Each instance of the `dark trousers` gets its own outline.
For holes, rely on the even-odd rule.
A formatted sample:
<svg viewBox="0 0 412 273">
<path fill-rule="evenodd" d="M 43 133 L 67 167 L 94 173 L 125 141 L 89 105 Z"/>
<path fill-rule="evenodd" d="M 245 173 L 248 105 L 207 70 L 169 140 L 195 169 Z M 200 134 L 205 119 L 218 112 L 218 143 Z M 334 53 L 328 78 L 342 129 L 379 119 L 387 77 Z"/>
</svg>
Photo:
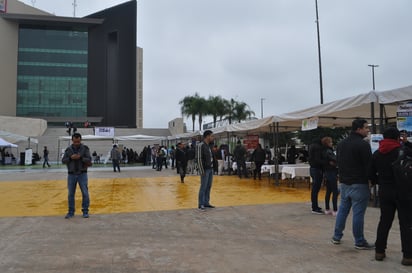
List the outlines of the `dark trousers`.
<svg viewBox="0 0 412 273">
<path fill-rule="evenodd" d="M 321 170 L 323 169 L 310 167 L 310 175 L 312 179 L 311 201 L 312 205 L 312 210 L 316 210 L 319 208 L 318 203 L 318 194 L 320 190 L 322 184 L 323 176 L 323 171 Z"/>
<path fill-rule="evenodd" d="M 387 246 L 388 235 L 393 222 L 396 210 L 398 212 L 398 216 L 400 229 L 401 243 L 403 255 L 406 258 L 412 258 L 412 197 L 399 198 L 399 194 L 393 185 L 380 185 L 379 190 L 379 195 L 381 215 L 377 230 L 377 236 L 375 245 L 377 253 L 384 253 Z"/>
<path fill-rule="evenodd" d="M 325 171 L 326 183 L 325 206 L 325 209 L 328 210 L 330 209 L 330 205 L 329 203 L 331 194 L 332 196 L 332 203 L 333 211 L 337 211 L 338 209 L 337 202 L 339 191 L 338 192 L 337 179 L 337 169 L 333 169 Z"/>
<path fill-rule="evenodd" d="M 184 178 L 185 178 L 186 174 L 187 165 L 185 164 L 180 163 L 182 162 L 176 162 L 176 165 L 177 173 L 180 174 L 181 181 L 183 182 Z"/>
<path fill-rule="evenodd" d="M 246 164 L 245 160 L 237 160 L 237 172 L 240 178 L 242 177 L 242 173 L 245 177 L 248 177 L 246 166 Z"/>
<path fill-rule="evenodd" d="M 116 168 L 120 173 L 120 160 L 116 159 L 112 159 L 112 163 L 114 172 L 116 172 Z"/>
<path fill-rule="evenodd" d="M 262 166 L 264 162 L 262 161 L 255 161 L 255 168 L 253 172 L 254 174 L 254 178 L 255 180 L 257 175 L 260 181 L 261 178 L 261 166 Z"/>
</svg>

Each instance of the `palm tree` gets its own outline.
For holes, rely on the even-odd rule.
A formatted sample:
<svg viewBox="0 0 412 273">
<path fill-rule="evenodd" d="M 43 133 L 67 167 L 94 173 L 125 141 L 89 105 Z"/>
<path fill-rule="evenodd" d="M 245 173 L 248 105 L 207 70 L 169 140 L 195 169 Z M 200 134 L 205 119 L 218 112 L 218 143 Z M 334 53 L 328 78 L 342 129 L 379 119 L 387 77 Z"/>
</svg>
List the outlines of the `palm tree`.
<svg viewBox="0 0 412 273">
<path fill-rule="evenodd" d="M 201 97 L 196 93 L 195 92 L 194 101 L 194 108 L 196 109 L 196 113 L 198 116 L 199 130 L 202 130 L 203 115 L 204 116 L 208 114 L 208 107 L 207 102 L 205 98 Z"/>
<path fill-rule="evenodd" d="M 235 105 L 233 113 L 233 119 L 237 120 L 239 123 L 244 120 L 251 117 L 253 115 L 255 115 L 254 111 L 250 110 L 249 106 L 246 103 L 242 102 L 236 102 Z"/>
<path fill-rule="evenodd" d="M 236 103 L 236 101 L 232 98 L 228 101 L 226 101 L 226 115 L 228 116 L 224 117 L 229 121 L 229 125 L 230 123 L 231 125 L 234 114 L 234 111 Z"/>
<path fill-rule="evenodd" d="M 192 119 L 192 126 L 193 132 L 195 129 L 195 122 L 197 111 L 195 103 L 196 98 L 193 96 L 185 96 L 179 103 L 181 106 L 181 114 L 187 117 L 191 117 Z"/>
<path fill-rule="evenodd" d="M 255 114 L 253 111 L 249 110 L 249 106 L 246 104 L 247 103 L 235 101 L 232 97 L 228 104 L 228 109 L 226 118 L 228 119 L 230 125 L 234 119 L 235 120 L 239 122 L 239 123 L 244 120 L 245 120 Z"/>
<path fill-rule="evenodd" d="M 222 117 L 226 114 L 225 101 L 221 96 L 209 96 L 209 98 L 207 101 L 207 113 L 205 114 L 211 115 L 213 118 L 213 122 L 214 126 L 212 127 L 216 128 L 216 121 L 219 116 L 222 121 Z"/>
</svg>

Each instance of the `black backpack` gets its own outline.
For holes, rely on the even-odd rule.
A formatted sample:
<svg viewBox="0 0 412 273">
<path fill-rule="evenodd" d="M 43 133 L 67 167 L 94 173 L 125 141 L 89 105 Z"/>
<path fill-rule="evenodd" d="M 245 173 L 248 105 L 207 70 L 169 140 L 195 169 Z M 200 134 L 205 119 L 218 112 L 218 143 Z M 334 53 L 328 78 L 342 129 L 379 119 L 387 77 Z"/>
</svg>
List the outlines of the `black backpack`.
<svg viewBox="0 0 412 273">
<path fill-rule="evenodd" d="M 404 147 L 399 149 L 399 153 L 398 157 L 392 164 L 392 166 L 395 178 L 397 183 L 400 187 L 400 189 L 412 189 L 412 154 L 408 152 L 411 151 Z"/>
</svg>

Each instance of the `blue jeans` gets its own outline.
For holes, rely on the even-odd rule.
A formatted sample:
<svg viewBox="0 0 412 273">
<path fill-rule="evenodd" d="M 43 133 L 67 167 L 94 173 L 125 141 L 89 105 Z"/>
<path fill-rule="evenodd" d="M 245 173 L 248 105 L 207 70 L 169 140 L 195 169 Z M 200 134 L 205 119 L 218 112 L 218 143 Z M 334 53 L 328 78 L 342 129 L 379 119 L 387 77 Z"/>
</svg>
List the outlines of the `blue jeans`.
<svg viewBox="0 0 412 273">
<path fill-rule="evenodd" d="M 343 231 L 345 227 L 346 220 L 352 206 L 353 213 L 352 226 L 352 230 L 355 241 L 355 244 L 361 244 L 365 241 L 364 234 L 364 217 L 370 196 L 370 193 L 368 184 L 351 184 L 353 185 L 340 184 L 340 188 L 341 200 L 336 220 L 334 234 L 334 239 L 340 240 L 343 236 Z"/>
<path fill-rule="evenodd" d="M 210 202 L 210 194 L 213 178 L 213 169 L 206 169 L 204 175 L 200 176 L 201 183 L 199 191 L 198 203 L 199 207 L 203 205 L 203 206 L 210 205 L 209 200 Z"/>
<path fill-rule="evenodd" d="M 321 170 L 323 169 L 310 167 L 310 175 L 312 179 L 311 201 L 312 205 L 312 210 L 316 210 L 319 209 L 318 202 L 318 194 L 321 188 L 323 179 L 323 171 Z"/>
<path fill-rule="evenodd" d="M 82 173 L 78 175 L 72 174 L 68 174 L 68 206 L 69 208 L 68 213 L 74 215 L 75 209 L 75 195 L 77 183 L 79 183 L 80 188 L 82 193 L 82 209 L 83 213 L 88 213 L 89 209 L 90 199 L 89 200 L 88 185 L 88 178 L 87 173 Z"/>
</svg>

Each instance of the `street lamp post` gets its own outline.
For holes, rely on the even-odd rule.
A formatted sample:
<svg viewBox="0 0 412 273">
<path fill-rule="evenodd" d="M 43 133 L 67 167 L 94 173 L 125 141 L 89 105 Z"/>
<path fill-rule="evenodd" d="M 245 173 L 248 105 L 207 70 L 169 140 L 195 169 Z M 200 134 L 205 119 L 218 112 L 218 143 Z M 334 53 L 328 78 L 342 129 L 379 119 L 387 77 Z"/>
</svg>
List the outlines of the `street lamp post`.
<svg viewBox="0 0 412 273">
<path fill-rule="evenodd" d="M 375 67 L 379 67 L 379 65 L 369 64 L 368 66 L 372 68 L 372 76 L 373 90 L 375 90 L 375 80 L 374 71 Z"/>
<path fill-rule="evenodd" d="M 261 118 L 263 118 L 263 102 L 265 99 L 266 98 L 261 98 Z"/>
<path fill-rule="evenodd" d="M 375 134 L 376 132 L 375 115 L 374 106 L 374 102 L 371 102 L 371 117 L 372 131 L 371 133 Z M 375 67 L 379 67 L 379 65 L 369 64 L 367 65 L 372 68 L 372 77 L 373 91 L 375 91 L 375 80 L 374 71 Z M 374 206 L 376 207 L 378 206 L 377 191 L 377 187 L 375 184 L 373 188 L 374 202 Z M 381 131 L 382 129 L 382 118 L 380 121 Z"/>
<path fill-rule="evenodd" d="M 372 101 L 371 106 L 371 117 L 372 129 L 372 133 L 376 133 L 375 117 L 374 104 Z M 369 68 L 370 66 L 372 70 L 372 75 L 373 91 L 375 91 L 375 80 L 374 71 L 375 67 L 377 67 L 380 65 L 368 64 Z"/>
<path fill-rule="evenodd" d="M 317 34 L 318 52 L 319 71 L 320 90 L 320 103 L 323 104 L 323 87 L 322 72 L 321 55 L 320 36 L 319 23 L 318 8 L 318 4 L 317 0 L 315 0 L 316 10 L 316 16 Z"/>
</svg>

